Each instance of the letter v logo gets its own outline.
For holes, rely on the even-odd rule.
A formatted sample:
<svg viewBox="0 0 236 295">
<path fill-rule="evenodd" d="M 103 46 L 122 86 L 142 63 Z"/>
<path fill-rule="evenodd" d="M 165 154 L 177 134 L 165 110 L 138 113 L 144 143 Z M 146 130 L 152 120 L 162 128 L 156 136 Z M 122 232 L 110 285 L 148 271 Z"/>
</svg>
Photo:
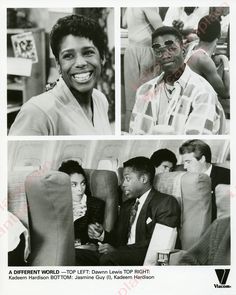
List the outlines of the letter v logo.
<svg viewBox="0 0 236 295">
<path fill-rule="evenodd" d="M 219 283 L 225 285 L 227 281 L 228 276 L 230 271 L 230 269 L 215 269 L 215 271 L 219 281 Z"/>
</svg>

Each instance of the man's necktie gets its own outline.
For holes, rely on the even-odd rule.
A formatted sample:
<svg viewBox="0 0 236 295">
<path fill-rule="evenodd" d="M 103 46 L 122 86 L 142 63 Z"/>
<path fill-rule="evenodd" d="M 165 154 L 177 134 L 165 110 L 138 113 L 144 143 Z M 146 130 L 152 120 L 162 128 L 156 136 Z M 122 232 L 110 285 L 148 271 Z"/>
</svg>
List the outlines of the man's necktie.
<svg viewBox="0 0 236 295">
<path fill-rule="evenodd" d="M 137 214 L 138 207 L 140 202 L 139 203 L 139 199 L 136 199 L 136 201 L 131 208 L 130 214 L 129 225 L 129 229 L 128 234 L 129 232 L 128 236 L 130 236 L 131 230 L 131 228 L 134 222 L 135 218 Z"/>
</svg>

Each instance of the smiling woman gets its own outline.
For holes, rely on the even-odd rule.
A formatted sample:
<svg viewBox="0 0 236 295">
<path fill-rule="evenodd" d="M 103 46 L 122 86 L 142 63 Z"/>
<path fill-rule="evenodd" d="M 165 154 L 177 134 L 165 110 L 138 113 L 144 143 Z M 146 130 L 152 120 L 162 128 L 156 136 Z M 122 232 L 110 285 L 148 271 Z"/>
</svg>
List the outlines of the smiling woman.
<svg viewBox="0 0 236 295">
<path fill-rule="evenodd" d="M 56 60 L 60 75 L 59 79 L 52 89 L 42 94 L 30 99 L 22 108 L 10 130 L 10 135 L 98 135 L 111 134 L 110 124 L 108 118 L 108 102 L 104 94 L 95 88 L 101 73 L 101 69 L 106 49 L 105 44 L 105 35 L 98 23 L 91 19 L 80 15 L 70 15 L 59 19 L 52 29 L 50 35 L 50 40 L 51 48 Z"/>
</svg>

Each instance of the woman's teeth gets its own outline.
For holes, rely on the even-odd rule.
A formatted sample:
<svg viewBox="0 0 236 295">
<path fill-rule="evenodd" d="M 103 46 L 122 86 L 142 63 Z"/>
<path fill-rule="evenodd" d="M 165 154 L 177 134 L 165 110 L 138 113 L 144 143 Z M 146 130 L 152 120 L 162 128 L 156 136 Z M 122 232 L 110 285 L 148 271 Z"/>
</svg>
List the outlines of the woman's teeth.
<svg viewBox="0 0 236 295">
<path fill-rule="evenodd" d="M 91 73 L 89 72 L 87 73 L 85 73 L 75 74 L 74 77 L 76 81 L 82 83 L 80 82 L 85 82 L 89 80 L 91 75 Z"/>
</svg>

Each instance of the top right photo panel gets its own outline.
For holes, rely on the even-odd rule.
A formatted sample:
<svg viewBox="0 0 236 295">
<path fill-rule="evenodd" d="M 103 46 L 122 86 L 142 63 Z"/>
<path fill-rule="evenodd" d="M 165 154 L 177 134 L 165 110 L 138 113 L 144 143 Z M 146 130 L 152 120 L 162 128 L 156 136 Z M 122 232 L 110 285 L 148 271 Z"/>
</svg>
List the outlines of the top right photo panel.
<svg viewBox="0 0 236 295">
<path fill-rule="evenodd" d="M 120 16 L 121 39 L 121 120 L 122 134 L 141 135 L 149 134 L 154 135 L 229 135 L 230 117 L 230 11 L 228 6 L 222 7 L 122 7 Z"/>
</svg>

